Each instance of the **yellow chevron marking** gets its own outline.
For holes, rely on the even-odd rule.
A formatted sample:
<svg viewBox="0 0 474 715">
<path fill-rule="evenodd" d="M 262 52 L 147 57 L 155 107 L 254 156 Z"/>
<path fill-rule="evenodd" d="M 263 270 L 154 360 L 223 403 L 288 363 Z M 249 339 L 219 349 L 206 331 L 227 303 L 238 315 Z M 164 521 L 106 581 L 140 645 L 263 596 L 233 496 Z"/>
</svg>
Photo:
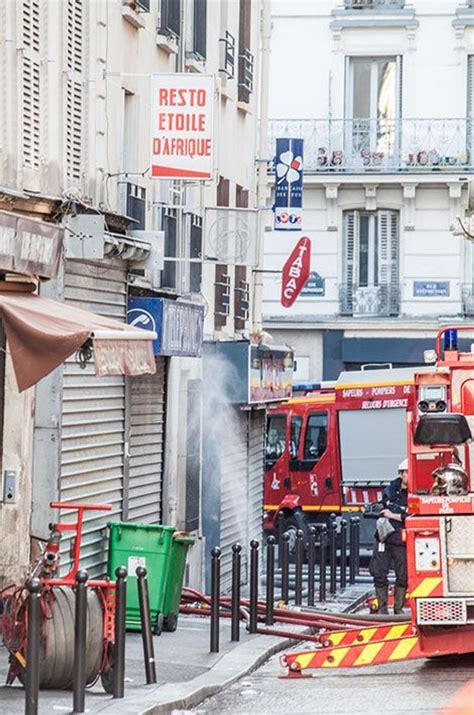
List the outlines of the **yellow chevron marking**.
<svg viewBox="0 0 474 715">
<path fill-rule="evenodd" d="M 442 577 L 426 577 L 411 593 L 411 597 L 424 597 L 429 596 L 442 581 Z"/>
<path fill-rule="evenodd" d="M 377 642 L 375 643 L 371 643 L 365 646 L 361 653 L 358 657 L 354 664 L 355 666 L 362 665 L 366 665 L 371 664 L 385 643 L 381 642 Z"/>
<path fill-rule="evenodd" d="M 373 628 L 369 629 L 365 629 L 361 630 L 357 639 L 354 643 L 362 643 L 370 641 L 375 633 L 377 632 L 377 628 Z"/>
<path fill-rule="evenodd" d="M 296 662 L 301 669 L 305 669 L 314 657 L 314 652 L 309 652 L 307 653 L 299 654 L 296 660 Z"/>
<path fill-rule="evenodd" d="M 349 646 L 331 651 L 326 660 L 322 663 L 321 667 L 338 667 L 343 659 L 350 650 Z M 331 658 L 331 661 L 328 659 Z"/>
<path fill-rule="evenodd" d="M 401 660 L 407 657 L 418 641 L 418 637 L 416 635 L 415 637 L 407 638 L 399 642 L 393 651 L 388 658 L 389 661 L 397 660 Z"/>
<path fill-rule="evenodd" d="M 386 640 L 399 638 L 404 635 L 406 631 L 410 628 L 410 626 L 404 625 L 397 625 L 392 627 L 385 637 Z"/>
<path fill-rule="evenodd" d="M 333 646 L 337 646 L 343 639 L 347 632 L 343 631 L 339 632 L 336 632 L 327 634 L 328 640 L 330 640 Z"/>
</svg>

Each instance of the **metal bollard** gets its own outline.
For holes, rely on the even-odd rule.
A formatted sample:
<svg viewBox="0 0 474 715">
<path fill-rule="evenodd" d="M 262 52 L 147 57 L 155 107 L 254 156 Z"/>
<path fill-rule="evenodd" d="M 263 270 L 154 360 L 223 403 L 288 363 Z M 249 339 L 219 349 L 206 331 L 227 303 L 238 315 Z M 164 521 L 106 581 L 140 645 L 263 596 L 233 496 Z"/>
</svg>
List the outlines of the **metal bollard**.
<svg viewBox="0 0 474 715">
<path fill-rule="evenodd" d="M 308 601 L 307 599 L 308 606 L 314 606 L 315 594 L 315 569 L 316 547 L 316 528 L 312 525 L 309 529 L 308 561 Z"/>
<path fill-rule="evenodd" d="M 156 671 L 150 612 L 149 596 L 146 567 L 138 566 L 136 570 L 138 594 L 140 614 L 142 637 L 144 659 L 146 680 L 147 684 L 156 684 Z"/>
<path fill-rule="evenodd" d="M 282 565 L 282 541 L 284 534 L 285 515 L 283 511 L 280 511 L 278 514 L 276 527 L 277 529 L 278 553 L 278 565 L 281 569 Z"/>
<path fill-rule="evenodd" d="M 241 552 L 242 546 L 238 543 L 234 543 L 232 547 L 232 593 L 231 616 L 231 641 L 240 641 L 240 596 L 241 590 L 240 586 L 241 580 Z"/>
<path fill-rule="evenodd" d="M 214 547 L 211 552 L 212 561 L 211 564 L 211 613 L 210 636 L 210 652 L 215 653 L 219 653 L 219 634 L 220 606 L 220 563 L 221 551 L 219 547 Z"/>
<path fill-rule="evenodd" d="M 327 553 L 327 527 L 325 523 L 320 526 L 320 541 L 319 564 L 319 602 L 325 602 L 326 598 L 326 575 Z"/>
<path fill-rule="evenodd" d="M 296 544 L 295 567 L 295 606 L 302 606 L 302 578 L 304 551 L 304 530 L 298 529 L 296 537 Z"/>
<path fill-rule="evenodd" d="M 289 533 L 284 533 L 280 542 L 281 558 L 281 599 L 285 604 L 289 604 Z"/>
<path fill-rule="evenodd" d="M 350 519 L 349 540 L 350 544 L 349 549 L 349 582 L 351 585 L 355 584 L 356 578 L 357 563 L 356 550 L 356 531 L 357 517 L 351 517 Z"/>
<path fill-rule="evenodd" d="M 125 663 L 126 614 L 126 585 L 127 569 L 123 566 L 117 568 L 115 572 L 116 579 L 115 602 L 115 632 L 114 655 L 113 684 L 113 698 L 120 699 L 124 697 Z"/>
<path fill-rule="evenodd" d="M 335 520 L 330 520 L 329 527 L 329 551 L 330 573 L 330 592 L 332 596 L 336 593 L 337 585 L 337 570 L 336 572 L 337 565 L 336 561 L 337 557 L 337 546 L 336 542 L 337 538 L 337 525 Z"/>
<path fill-rule="evenodd" d="M 360 571 L 360 517 L 354 517 L 355 523 L 354 530 L 355 528 L 355 568 L 356 576 L 358 576 Z"/>
<path fill-rule="evenodd" d="M 275 536 L 269 536 L 267 542 L 267 573 L 266 596 L 266 614 L 265 623 L 268 627 L 274 624 L 274 582 L 275 560 Z"/>
<path fill-rule="evenodd" d="M 258 572 L 259 542 L 253 539 L 250 543 L 251 550 L 250 557 L 250 595 L 249 618 L 249 625 L 248 627 L 249 633 L 253 634 L 257 632 L 258 600 L 258 586 L 259 576 Z"/>
<path fill-rule="evenodd" d="M 80 570 L 76 573 L 75 600 L 74 645 L 73 693 L 73 713 L 84 713 L 85 709 L 86 665 L 87 623 L 87 586 L 88 574 L 85 570 Z"/>
<path fill-rule="evenodd" d="M 36 715 L 38 711 L 39 677 L 41 632 L 40 601 L 41 582 L 38 578 L 33 578 L 27 583 L 27 588 L 29 592 L 28 605 L 28 622 L 26 664 L 25 715 Z"/>
<path fill-rule="evenodd" d="M 346 588 L 347 580 L 347 521 L 343 519 L 341 522 L 340 555 L 340 585 L 342 591 Z"/>
</svg>

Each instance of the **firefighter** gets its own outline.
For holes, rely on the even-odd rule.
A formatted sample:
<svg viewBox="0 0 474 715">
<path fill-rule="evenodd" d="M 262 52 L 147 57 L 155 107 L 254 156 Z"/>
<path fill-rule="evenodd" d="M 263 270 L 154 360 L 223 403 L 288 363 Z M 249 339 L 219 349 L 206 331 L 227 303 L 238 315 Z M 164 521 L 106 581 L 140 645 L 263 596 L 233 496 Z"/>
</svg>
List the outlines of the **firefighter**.
<svg viewBox="0 0 474 715">
<path fill-rule="evenodd" d="M 398 467 L 399 476 L 384 489 L 384 507 L 380 512 L 380 517 L 377 521 L 377 527 L 373 553 L 370 564 L 370 572 L 373 577 L 376 594 L 378 601 L 378 612 L 384 614 L 388 614 L 388 574 L 392 565 L 396 575 L 394 602 L 394 614 L 402 613 L 407 589 L 407 567 L 406 546 L 402 540 L 401 535 L 407 513 L 408 477 L 408 460 L 404 459 Z"/>
</svg>

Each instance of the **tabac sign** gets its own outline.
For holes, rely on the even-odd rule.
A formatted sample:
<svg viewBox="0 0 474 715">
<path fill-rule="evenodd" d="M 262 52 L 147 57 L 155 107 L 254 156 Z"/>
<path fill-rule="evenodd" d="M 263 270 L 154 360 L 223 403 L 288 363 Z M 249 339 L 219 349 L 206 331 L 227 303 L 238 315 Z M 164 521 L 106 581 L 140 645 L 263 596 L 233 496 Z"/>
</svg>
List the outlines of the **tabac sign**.
<svg viewBox="0 0 474 715">
<path fill-rule="evenodd" d="M 307 237 L 303 237 L 298 242 L 283 267 L 282 275 L 281 304 L 286 308 L 291 307 L 302 290 L 306 283 L 310 274 L 311 254 L 311 240 Z"/>
<path fill-rule="evenodd" d="M 6 212 L 0 211 L 0 271 L 9 271 L 42 278 L 53 278 L 57 276 L 59 268 L 63 241 L 64 230 L 56 225 L 27 218 Z"/>
<path fill-rule="evenodd" d="M 215 86 L 213 76 L 189 73 L 158 74 L 152 77 L 151 126 L 152 140 L 151 177 L 161 179 L 212 179 L 213 175 L 214 136 L 213 125 Z"/>
</svg>

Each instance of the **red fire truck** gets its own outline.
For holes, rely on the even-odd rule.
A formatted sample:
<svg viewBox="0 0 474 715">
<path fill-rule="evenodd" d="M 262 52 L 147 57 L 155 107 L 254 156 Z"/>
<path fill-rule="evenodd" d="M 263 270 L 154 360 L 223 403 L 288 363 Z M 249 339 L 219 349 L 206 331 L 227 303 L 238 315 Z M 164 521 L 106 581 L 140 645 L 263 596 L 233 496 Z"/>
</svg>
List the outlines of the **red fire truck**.
<svg viewBox="0 0 474 715">
<path fill-rule="evenodd" d="M 331 513 L 337 514 L 362 511 L 365 505 L 379 501 L 385 486 L 396 477 L 399 463 L 407 456 L 406 439 L 407 409 L 413 408 L 415 368 L 379 369 L 343 372 L 333 386 L 317 390 L 268 409 L 267 423 L 264 485 L 264 530 L 282 529 L 290 535 L 290 549 L 294 548 L 296 529 L 301 528 L 305 530 L 309 524 L 326 520 Z M 373 522 L 361 520 L 361 545 L 372 546 L 374 527 Z M 278 517 L 280 513 L 284 514 L 281 528 Z"/>
<path fill-rule="evenodd" d="M 315 668 L 364 666 L 410 659 L 474 652 L 474 443 L 474 345 L 469 352 L 459 352 L 457 337 L 458 330 L 474 332 L 474 326 L 441 329 L 436 341 L 437 363 L 429 371 L 417 372 L 414 377 L 414 393 L 407 417 L 408 485 L 408 512 L 404 532 L 407 547 L 408 587 L 410 594 L 410 618 L 396 624 L 384 624 L 379 627 L 345 630 L 322 634 L 319 649 L 286 654 L 282 659 L 290 677 L 300 677 L 303 670 Z M 440 346 L 444 335 L 444 351 Z"/>
</svg>

